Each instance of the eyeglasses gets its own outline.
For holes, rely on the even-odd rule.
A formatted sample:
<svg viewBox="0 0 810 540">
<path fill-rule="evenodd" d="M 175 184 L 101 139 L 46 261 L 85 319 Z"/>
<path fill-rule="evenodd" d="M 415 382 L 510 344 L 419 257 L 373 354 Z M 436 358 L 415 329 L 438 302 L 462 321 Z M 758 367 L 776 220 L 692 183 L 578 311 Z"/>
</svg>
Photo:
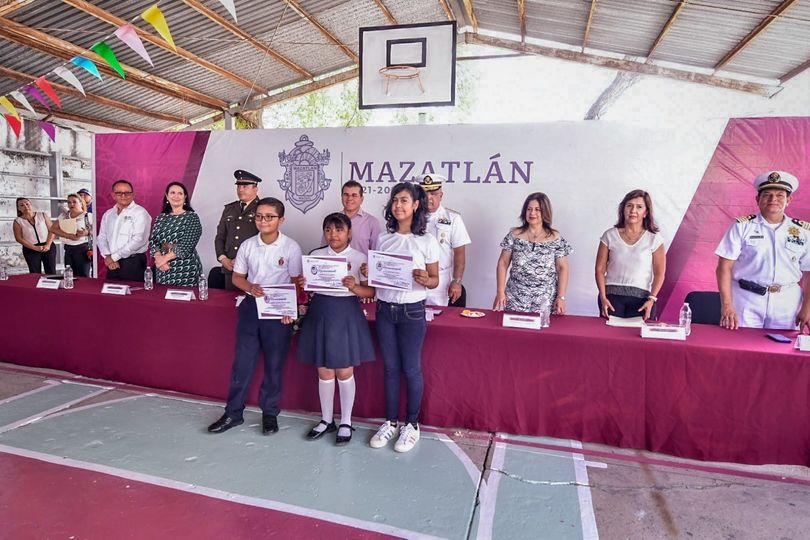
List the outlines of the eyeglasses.
<svg viewBox="0 0 810 540">
<path fill-rule="evenodd" d="M 255 217 L 255 221 L 260 222 L 264 221 L 271 222 L 274 220 L 279 218 L 281 216 L 269 214 L 256 214 Z"/>
<path fill-rule="evenodd" d="M 116 192 L 113 192 L 115 196 L 119 196 L 123 197 L 130 196 L 134 193 L 132 191 L 124 192 L 118 191 L 114 191 Z"/>
</svg>

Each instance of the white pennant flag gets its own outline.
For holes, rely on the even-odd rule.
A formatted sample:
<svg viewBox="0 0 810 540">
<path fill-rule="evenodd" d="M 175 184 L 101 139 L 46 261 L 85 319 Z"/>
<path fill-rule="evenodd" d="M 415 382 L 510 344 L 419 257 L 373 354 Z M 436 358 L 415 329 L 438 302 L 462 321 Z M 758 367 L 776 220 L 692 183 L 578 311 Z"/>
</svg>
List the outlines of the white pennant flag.
<svg viewBox="0 0 810 540">
<path fill-rule="evenodd" d="M 234 22 L 237 22 L 237 19 L 236 12 L 233 0 L 219 0 L 220 2 L 227 10 L 230 13 L 234 20 Z"/>
<path fill-rule="evenodd" d="M 25 96 L 21 92 L 17 91 L 12 91 L 9 95 L 16 101 L 22 105 L 25 108 L 32 113 L 36 114 L 36 111 L 32 107 Z"/>
<path fill-rule="evenodd" d="M 69 70 L 63 66 L 59 66 L 53 70 L 54 73 L 64 80 L 69 84 L 78 90 L 84 95 L 86 95 L 82 85 L 75 75 Z"/>
</svg>

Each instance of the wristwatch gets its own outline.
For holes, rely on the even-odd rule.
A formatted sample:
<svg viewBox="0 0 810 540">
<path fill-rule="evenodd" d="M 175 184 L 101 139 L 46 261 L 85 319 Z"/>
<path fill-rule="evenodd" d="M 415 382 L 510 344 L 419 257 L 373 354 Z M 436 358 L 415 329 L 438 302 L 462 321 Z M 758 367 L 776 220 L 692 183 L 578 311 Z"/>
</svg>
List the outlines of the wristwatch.
<svg viewBox="0 0 810 540">
<path fill-rule="evenodd" d="M 558 296 L 558 299 L 564 301 L 566 300 L 565 296 Z"/>
</svg>

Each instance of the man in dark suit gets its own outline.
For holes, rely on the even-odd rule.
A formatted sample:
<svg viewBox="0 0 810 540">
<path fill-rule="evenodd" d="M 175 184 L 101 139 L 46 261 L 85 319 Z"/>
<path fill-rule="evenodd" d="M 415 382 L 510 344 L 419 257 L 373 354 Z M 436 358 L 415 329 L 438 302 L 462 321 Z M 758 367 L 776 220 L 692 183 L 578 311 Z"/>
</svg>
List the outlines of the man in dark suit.
<svg viewBox="0 0 810 540">
<path fill-rule="evenodd" d="M 235 170 L 234 175 L 238 200 L 225 205 L 217 227 L 217 232 L 215 238 L 215 252 L 225 278 L 225 289 L 230 290 L 235 290 L 232 281 L 233 266 L 239 247 L 243 241 L 254 236 L 258 233 L 254 218 L 258 200 L 258 183 L 263 180 L 252 173 L 242 170 Z"/>
</svg>

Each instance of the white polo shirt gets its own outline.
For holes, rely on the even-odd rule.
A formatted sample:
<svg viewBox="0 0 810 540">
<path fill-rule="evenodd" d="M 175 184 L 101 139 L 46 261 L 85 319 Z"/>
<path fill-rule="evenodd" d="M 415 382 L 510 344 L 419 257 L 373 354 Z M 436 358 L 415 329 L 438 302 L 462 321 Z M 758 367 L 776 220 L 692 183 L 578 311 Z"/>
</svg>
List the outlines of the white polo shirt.
<svg viewBox="0 0 810 540">
<path fill-rule="evenodd" d="M 385 232 L 380 234 L 377 241 L 377 251 L 409 254 L 413 256 L 413 268 L 422 270 L 426 269 L 426 264 L 439 262 L 440 251 L 439 244 L 433 235 L 427 232 L 423 235 L 392 233 Z M 426 299 L 427 289 L 413 280 L 411 291 L 399 291 L 381 288 L 377 288 L 377 298 L 385 302 L 402 304 L 418 302 Z"/>
<path fill-rule="evenodd" d="M 335 252 L 329 245 L 312 251 L 309 255 L 316 256 L 338 256 L 347 258 L 348 266 L 348 275 L 353 276 L 358 284 L 367 281 L 366 277 L 361 276 L 360 271 L 361 265 L 367 262 L 367 256 L 360 251 L 348 245 L 342 252 Z M 355 296 L 351 291 L 319 291 L 315 294 L 337 297 Z"/>
<path fill-rule="evenodd" d="M 261 241 L 261 233 L 242 242 L 234 263 L 233 272 L 246 275 L 249 282 L 261 285 L 273 285 L 289 283 L 292 277 L 298 276 L 302 274 L 301 249 L 298 243 L 281 232 L 272 244 L 267 244 Z"/>
</svg>

